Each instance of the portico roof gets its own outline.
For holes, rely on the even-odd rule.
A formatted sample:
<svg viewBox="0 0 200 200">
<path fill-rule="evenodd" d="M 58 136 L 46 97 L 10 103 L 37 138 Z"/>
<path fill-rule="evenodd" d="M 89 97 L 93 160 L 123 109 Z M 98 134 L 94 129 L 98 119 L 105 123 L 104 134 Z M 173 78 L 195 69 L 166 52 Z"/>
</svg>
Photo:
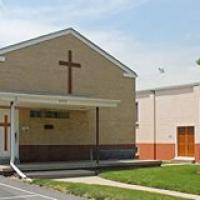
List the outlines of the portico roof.
<svg viewBox="0 0 200 200">
<path fill-rule="evenodd" d="M 30 94 L 20 93 L 4 92 L 0 92 L 0 105 L 3 106 L 9 106 L 11 101 L 15 102 L 16 107 L 17 106 L 34 107 L 34 106 L 39 107 L 50 107 L 54 108 L 73 107 L 85 108 L 88 107 L 117 107 L 117 106 L 120 102 L 120 100 L 97 98 L 82 96 L 77 96 L 71 95 L 67 96 L 51 95 L 46 95 Z"/>
</svg>

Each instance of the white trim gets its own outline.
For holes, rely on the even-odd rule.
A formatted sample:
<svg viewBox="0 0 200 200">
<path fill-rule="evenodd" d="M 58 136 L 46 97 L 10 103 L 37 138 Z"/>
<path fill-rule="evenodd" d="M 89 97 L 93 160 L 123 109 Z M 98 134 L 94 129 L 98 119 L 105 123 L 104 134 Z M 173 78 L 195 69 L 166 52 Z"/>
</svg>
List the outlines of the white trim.
<svg viewBox="0 0 200 200">
<path fill-rule="evenodd" d="M 150 89 L 138 90 L 136 92 L 137 95 L 142 94 L 148 93 L 153 91 L 157 91 L 168 90 L 179 89 L 188 88 L 200 85 L 200 82 L 193 82 L 195 83 L 190 83 L 186 84 L 178 85 L 167 86 L 155 88 Z"/>
<path fill-rule="evenodd" d="M 117 107 L 120 102 L 120 100 L 103 99 L 97 98 L 93 98 L 77 96 L 60 96 L 44 95 L 26 94 L 18 93 L 14 93 L 0 92 L 0 101 L 5 102 L 9 102 L 15 100 L 16 106 L 22 106 L 28 104 L 48 105 L 61 106 L 74 106 L 93 107 Z"/>
<path fill-rule="evenodd" d="M 191 156 L 175 156 L 174 158 L 175 160 L 186 161 L 195 161 L 195 157 L 193 156 L 189 157 Z"/>
<path fill-rule="evenodd" d="M 0 62 L 5 62 L 6 58 L 4 56 L 0 56 Z"/>
<path fill-rule="evenodd" d="M 134 78 L 136 77 L 131 74 L 125 73 L 124 72 L 124 77 L 133 78 Z"/>
<path fill-rule="evenodd" d="M 20 49 L 37 44 L 41 42 L 49 40 L 62 36 L 66 35 L 71 34 L 80 40 L 88 46 L 100 54 L 113 63 L 119 67 L 127 74 L 135 78 L 137 77 L 137 74 L 132 70 L 128 67 L 123 64 L 118 60 L 105 51 L 95 44 L 86 38 L 78 32 L 75 30 L 71 28 L 67 29 L 59 31 L 42 36 L 29 40 L 16 44 L 0 49 L 0 55 L 6 54 L 6 53 Z"/>
<path fill-rule="evenodd" d="M 177 125 L 175 128 L 175 157 L 178 157 L 178 129 L 177 131 L 178 127 Z"/>
</svg>

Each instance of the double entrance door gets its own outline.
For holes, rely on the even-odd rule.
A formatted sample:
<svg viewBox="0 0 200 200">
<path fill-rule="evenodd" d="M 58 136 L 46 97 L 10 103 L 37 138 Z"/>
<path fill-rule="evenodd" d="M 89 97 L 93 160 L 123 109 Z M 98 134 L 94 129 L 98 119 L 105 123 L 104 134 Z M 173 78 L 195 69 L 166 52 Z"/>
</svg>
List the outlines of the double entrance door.
<svg viewBox="0 0 200 200">
<path fill-rule="evenodd" d="M 193 157 L 194 155 L 195 147 L 194 128 L 193 126 L 189 126 L 187 127 L 178 127 L 177 130 L 178 149 L 178 156 L 184 156 Z"/>
</svg>

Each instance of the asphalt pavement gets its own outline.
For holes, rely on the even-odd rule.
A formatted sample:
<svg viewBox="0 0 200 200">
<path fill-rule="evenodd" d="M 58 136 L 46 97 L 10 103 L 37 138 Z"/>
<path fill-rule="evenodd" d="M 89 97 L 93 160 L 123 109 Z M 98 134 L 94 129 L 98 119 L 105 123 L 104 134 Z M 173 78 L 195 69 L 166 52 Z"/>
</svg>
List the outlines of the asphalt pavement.
<svg viewBox="0 0 200 200">
<path fill-rule="evenodd" d="M 31 185 L 27 183 L 22 182 L 22 181 L 9 178 L 6 178 L 2 176 L 0 176 L 0 200 L 84 200 L 83 198 L 74 196 L 72 195 L 67 195 L 63 193 L 50 189 L 33 185 Z"/>
</svg>

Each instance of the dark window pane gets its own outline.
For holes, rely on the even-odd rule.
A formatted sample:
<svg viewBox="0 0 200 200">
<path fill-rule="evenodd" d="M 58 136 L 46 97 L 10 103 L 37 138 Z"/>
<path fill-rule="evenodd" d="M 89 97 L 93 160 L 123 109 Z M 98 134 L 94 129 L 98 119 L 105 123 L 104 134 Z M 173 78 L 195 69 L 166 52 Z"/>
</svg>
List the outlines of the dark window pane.
<svg viewBox="0 0 200 200">
<path fill-rule="evenodd" d="M 40 111 L 31 111 L 30 113 L 30 117 L 42 117 L 42 112 Z"/>
<path fill-rule="evenodd" d="M 69 112 L 65 112 L 49 111 L 43 111 L 31 110 L 30 113 L 30 117 L 37 118 L 37 117 L 39 118 L 43 117 L 44 118 L 49 118 L 62 119 L 69 118 Z"/>
<path fill-rule="evenodd" d="M 45 129 L 49 130 L 54 129 L 54 125 L 50 124 L 45 124 L 44 126 L 44 130 Z"/>
</svg>

